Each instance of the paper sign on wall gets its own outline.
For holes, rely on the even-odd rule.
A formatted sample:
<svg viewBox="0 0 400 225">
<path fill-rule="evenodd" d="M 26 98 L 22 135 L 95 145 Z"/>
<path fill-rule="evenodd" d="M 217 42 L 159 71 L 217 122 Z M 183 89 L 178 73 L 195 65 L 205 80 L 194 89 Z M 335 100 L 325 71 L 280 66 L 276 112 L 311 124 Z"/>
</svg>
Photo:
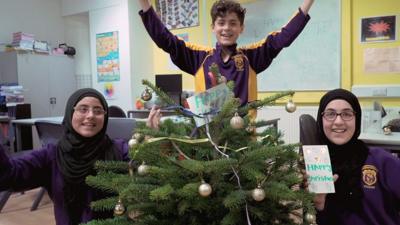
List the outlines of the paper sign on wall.
<svg viewBox="0 0 400 225">
<path fill-rule="evenodd" d="M 197 94 L 187 99 L 187 102 L 191 110 L 194 114 L 202 116 L 211 112 L 218 112 L 223 105 L 229 98 L 233 97 L 233 94 L 224 82 L 223 84 L 218 85 L 203 92 Z M 211 115 L 206 115 L 207 119 L 204 118 L 194 117 L 195 123 L 199 127 L 205 124 L 207 120 L 211 121 L 214 114 L 209 114 Z"/>
<path fill-rule="evenodd" d="M 333 177 L 332 172 L 332 168 L 329 155 L 328 148 L 326 145 L 302 145 L 304 157 L 306 169 L 306 173 L 307 173 L 309 177 L 308 181 L 309 183 L 308 188 L 310 192 L 317 193 L 334 193 L 335 191 Z"/>
</svg>

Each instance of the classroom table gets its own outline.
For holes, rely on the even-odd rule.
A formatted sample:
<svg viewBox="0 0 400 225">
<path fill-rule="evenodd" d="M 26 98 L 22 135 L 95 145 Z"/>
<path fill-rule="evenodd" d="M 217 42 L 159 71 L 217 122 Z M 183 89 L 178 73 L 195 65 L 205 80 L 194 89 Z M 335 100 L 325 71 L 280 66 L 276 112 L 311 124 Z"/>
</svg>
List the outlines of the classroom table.
<svg viewBox="0 0 400 225">
<path fill-rule="evenodd" d="M 127 116 L 130 118 L 140 119 L 144 119 L 147 118 L 150 112 L 150 110 L 142 109 L 144 110 L 131 110 L 127 111 Z M 176 111 L 172 110 L 160 110 L 160 112 L 162 115 L 163 116 L 171 116 L 179 114 Z"/>
<path fill-rule="evenodd" d="M 19 119 L 17 119 L 11 120 L 11 123 L 14 128 L 15 132 L 15 137 L 16 147 L 17 148 L 12 151 L 17 152 L 22 150 L 22 144 L 21 127 L 26 126 L 32 127 L 35 123 L 37 121 L 46 121 L 60 123 L 60 125 L 64 117 L 39 117 L 39 118 Z M 10 146 L 14 146 L 13 144 Z"/>
<path fill-rule="evenodd" d="M 400 132 L 393 132 L 390 134 L 386 135 L 382 133 L 361 133 L 359 137 L 360 140 L 364 141 L 367 145 L 372 146 L 378 146 L 384 148 L 393 152 L 400 153 Z"/>
</svg>

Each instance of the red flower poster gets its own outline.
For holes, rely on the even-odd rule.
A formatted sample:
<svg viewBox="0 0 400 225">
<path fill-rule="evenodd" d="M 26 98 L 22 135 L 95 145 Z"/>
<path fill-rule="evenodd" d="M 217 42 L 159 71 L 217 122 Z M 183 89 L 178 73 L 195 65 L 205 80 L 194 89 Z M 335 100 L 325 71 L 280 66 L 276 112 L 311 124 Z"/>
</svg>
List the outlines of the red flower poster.
<svg viewBox="0 0 400 225">
<path fill-rule="evenodd" d="M 361 42 L 367 42 L 388 41 L 392 41 L 396 40 L 396 16 L 380 16 L 382 17 L 377 17 L 363 18 L 361 21 Z"/>
</svg>

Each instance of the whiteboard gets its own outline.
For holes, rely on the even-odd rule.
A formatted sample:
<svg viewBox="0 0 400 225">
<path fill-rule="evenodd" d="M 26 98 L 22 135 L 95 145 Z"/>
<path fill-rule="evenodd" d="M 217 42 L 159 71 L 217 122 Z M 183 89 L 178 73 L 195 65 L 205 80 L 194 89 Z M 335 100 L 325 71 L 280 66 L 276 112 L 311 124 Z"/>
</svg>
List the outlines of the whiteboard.
<svg viewBox="0 0 400 225">
<path fill-rule="evenodd" d="M 341 45 L 340 22 L 340 1 L 336 0 L 322 0 L 315 1 L 310 11 L 311 19 L 296 40 L 288 47 L 283 49 L 268 68 L 257 76 L 258 82 L 258 91 L 307 90 L 311 91 L 320 90 L 328 90 L 340 87 L 340 49 Z M 296 11 L 303 1 L 297 0 L 260 0 L 242 5 L 246 8 L 246 14 L 244 31 L 238 41 L 239 46 L 247 45 L 262 40 L 269 32 L 280 30 L 280 28 L 286 24 Z"/>
</svg>

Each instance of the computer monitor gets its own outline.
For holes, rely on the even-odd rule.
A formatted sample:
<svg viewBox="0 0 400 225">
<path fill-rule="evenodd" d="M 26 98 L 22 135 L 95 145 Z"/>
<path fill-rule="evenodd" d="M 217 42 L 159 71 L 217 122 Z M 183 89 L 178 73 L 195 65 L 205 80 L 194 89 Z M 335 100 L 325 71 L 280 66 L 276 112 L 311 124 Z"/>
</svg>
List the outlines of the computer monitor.
<svg viewBox="0 0 400 225">
<path fill-rule="evenodd" d="M 156 86 L 169 95 L 177 104 L 181 105 L 181 101 L 182 85 L 182 74 L 156 74 L 155 79 Z"/>
</svg>

